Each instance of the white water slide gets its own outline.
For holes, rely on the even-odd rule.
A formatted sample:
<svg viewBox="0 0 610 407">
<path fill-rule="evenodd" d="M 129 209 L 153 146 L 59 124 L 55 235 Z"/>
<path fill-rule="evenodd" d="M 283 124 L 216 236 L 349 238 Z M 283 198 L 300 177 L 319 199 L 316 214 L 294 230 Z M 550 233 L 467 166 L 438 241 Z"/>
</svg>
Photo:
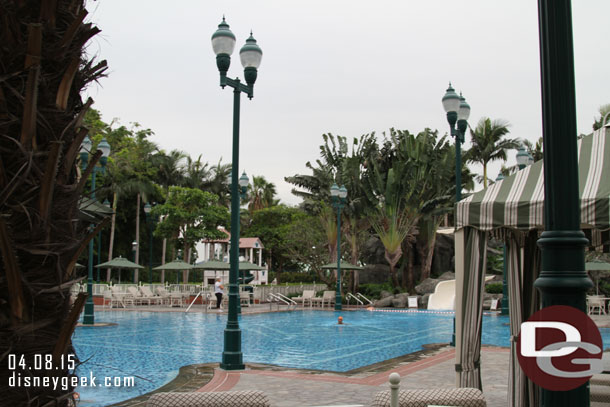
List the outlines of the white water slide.
<svg viewBox="0 0 610 407">
<path fill-rule="evenodd" d="M 455 310 L 455 279 L 451 280 L 441 281 L 436 287 L 434 293 L 431 294 L 428 301 L 428 310 Z M 486 276 L 485 279 L 487 281 L 493 278 L 493 276 Z"/>
</svg>

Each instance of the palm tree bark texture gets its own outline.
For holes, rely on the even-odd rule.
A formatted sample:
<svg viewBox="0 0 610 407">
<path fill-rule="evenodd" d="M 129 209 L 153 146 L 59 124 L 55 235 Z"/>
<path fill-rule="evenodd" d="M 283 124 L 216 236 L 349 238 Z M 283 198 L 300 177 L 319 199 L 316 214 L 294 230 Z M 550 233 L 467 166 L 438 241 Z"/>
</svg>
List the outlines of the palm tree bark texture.
<svg viewBox="0 0 610 407">
<path fill-rule="evenodd" d="M 106 69 L 106 62 L 89 60 L 83 55 L 83 46 L 100 30 L 84 21 L 87 14 L 83 0 L 19 1 L 0 0 L 0 141 L 0 395 L 3 406 L 65 406 L 70 402 L 72 388 L 45 386 L 36 387 L 10 386 L 10 377 L 69 377 L 68 363 L 62 363 L 72 351 L 71 338 L 84 298 L 71 305 L 69 289 L 76 280 L 75 263 L 89 242 L 101 229 L 103 222 L 90 230 L 88 222 L 80 221 L 78 204 L 88 179 L 101 154 L 93 154 L 87 168 L 79 178 L 76 162 L 81 143 L 88 131 L 82 125 L 84 115 L 93 100 L 81 101 L 80 92 L 87 84 L 100 78 Z M 47 369 L 46 363 L 36 370 L 35 355 L 50 361 L 51 369 Z"/>
</svg>

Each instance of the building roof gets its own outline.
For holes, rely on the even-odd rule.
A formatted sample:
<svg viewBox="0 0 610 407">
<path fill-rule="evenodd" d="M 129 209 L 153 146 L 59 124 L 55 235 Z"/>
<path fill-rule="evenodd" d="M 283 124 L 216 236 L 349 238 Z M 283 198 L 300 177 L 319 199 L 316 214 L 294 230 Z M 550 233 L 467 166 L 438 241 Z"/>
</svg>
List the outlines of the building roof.
<svg viewBox="0 0 610 407">
<path fill-rule="evenodd" d="M 264 249 L 264 246 L 261 241 L 258 237 L 243 237 L 245 238 L 240 238 L 239 243 L 239 247 L 242 249 L 256 248 L 257 249 Z M 231 234 L 227 230 L 223 228 L 218 229 L 223 232 L 228 236 L 224 239 L 203 240 L 204 243 L 230 243 L 230 238 Z"/>
</svg>

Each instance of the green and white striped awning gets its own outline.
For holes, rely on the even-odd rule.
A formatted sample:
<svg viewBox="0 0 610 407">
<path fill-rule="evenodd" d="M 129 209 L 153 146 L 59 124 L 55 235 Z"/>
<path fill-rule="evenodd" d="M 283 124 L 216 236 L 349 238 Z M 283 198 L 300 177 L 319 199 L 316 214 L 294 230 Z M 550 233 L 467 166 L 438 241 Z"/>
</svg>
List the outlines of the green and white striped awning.
<svg viewBox="0 0 610 407">
<path fill-rule="evenodd" d="M 464 199 L 457 204 L 457 228 L 469 226 L 482 230 L 491 230 L 501 227 L 506 227 L 523 230 L 544 229 L 544 186 L 543 159 L 494 184 Z M 583 229 L 591 229 L 606 230 L 610 228 L 610 129 L 604 128 L 578 140 L 579 180 L 581 211 L 581 223 Z"/>
</svg>

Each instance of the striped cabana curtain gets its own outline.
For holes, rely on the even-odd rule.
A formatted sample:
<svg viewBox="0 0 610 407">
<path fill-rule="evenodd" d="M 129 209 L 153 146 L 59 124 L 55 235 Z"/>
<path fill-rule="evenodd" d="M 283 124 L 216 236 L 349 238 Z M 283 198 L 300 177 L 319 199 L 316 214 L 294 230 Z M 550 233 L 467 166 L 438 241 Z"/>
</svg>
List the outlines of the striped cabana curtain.
<svg viewBox="0 0 610 407">
<path fill-rule="evenodd" d="M 520 367 L 517 357 L 517 348 L 516 338 L 519 333 L 521 324 L 539 309 L 539 296 L 537 291 L 534 287 L 534 282 L 539 275 L 540 267 L 540 251 L 536 244 L 538 233 L 535 229 L 526 233 L 514 231 L 505 233 L 504 241 L 507 247 L 507 276 L 509 305 L 511 342 L 509 372 L 508 395 L 508 407 L 535 407 L 539 405 L 538 389 L 536 385 L 527 378 Z"/>
<path fill-rule="evenodd" d="M 487 245 L 488 233 L 467 226 L 464 230 L 464 243 L 463 274 L 458 281 L 456 275 L 456 290 L 460 290 L 459 303 L 456 308 L 456 332 L 456 356 L 457 386 L 482 389 L 480 362 L 482 323 L 482 305 L 487 255 Z"/>
</svg>

